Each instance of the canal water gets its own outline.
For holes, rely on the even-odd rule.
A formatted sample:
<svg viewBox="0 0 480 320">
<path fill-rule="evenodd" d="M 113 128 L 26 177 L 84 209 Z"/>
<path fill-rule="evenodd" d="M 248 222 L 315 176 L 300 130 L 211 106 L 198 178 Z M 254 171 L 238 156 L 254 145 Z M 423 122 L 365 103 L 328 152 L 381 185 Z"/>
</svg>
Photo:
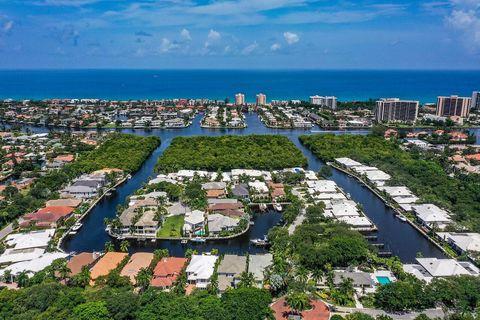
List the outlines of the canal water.
<svg viewBox="0 0 480 320">
<path fill-rule="evenodd" d="M 368 130 L 348 131 L 326 131 L 315 127 L 310 130 L 272 129 L 264 126 L 255 113 L 246 113 L 248 127 L 243 129 L 216 130 L 201 128 L 199 123 L 201 115 L 197 115 L 190 127 L 182 129 L 167 129 L 145 130 L 124 129 L 123 132 L 144 135 L 155 135 L 161 137 L 161 144 L 145 162 L 139 170 L 111 196 L 102 200 L 98 204 L 83 221 L 83 226 L 75 236 L 67 239 L 64 243 L 64 249 L 69 252 L 96 251 L 103 250 L 105 242 L 111 240 L 105 231 L 104 219 L 115 217 L 117 205 L 125 203 L 127 197 L 144 184 L 151 177 L 155 177 L 154 166 L 158 158 L 169 145 L 175 136 L 195 136 L 199 135 L 214 136 L 230 134 L 236 135 L 259 134 L 281 134 L 287 136 L 304 154 L 308 159 L 308 168 L 317 171 L 324 164 L 299 142 L 298 137 L 305 134 L 320 134 L 324 133 L 345 134 L 367 134 Z M 378 243 L 384 243 L 386 250 L 390 251 L 404 262 L 412 262 L 420 251 L 424 257 L 443 257 L 443 253 L 410 225 L 395 218 L 394 212 L 389 208 L 367 188 L 363 187 L 358 181 L 337 170 L 333 170 L 332 179 L 342 188 L 351 195 L 352 199 L 362 205 L 365 213 L 378 226 Z M 280 221 L 281 215 L 273 211 L 255 216 L 255 223 L 248 232 L 238 238 L 222 241 L 208 241 L 202 244 L 190 243 L 183 245 L 178 241 L 164 241 L 131 243 L 130 251 L 151 251 L 157 248 L 168 248 L 171 255 L 182 256 L 187 248 L 193 248 L 200 252 L 216 248 L 221 253 L 233 253 L 238 254 L 263 252 L 265 250 L 251 245 L 249 240 L 261 237 Z M 33 131 L 38 132 L 46 128 L 29 127 Z"/>
</svg>

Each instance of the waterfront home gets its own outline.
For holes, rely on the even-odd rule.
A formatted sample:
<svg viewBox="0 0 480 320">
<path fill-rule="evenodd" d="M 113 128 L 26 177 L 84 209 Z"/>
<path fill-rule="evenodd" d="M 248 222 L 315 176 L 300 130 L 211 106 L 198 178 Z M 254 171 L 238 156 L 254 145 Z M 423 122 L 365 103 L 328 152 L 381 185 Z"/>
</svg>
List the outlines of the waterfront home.
<svg viewBox="0 0 480 320">
<path fill-rule="evenodd" d="M 422 225 L 430 229 L 435 229 L 442 230 L 448 225 L 452 223 L 450 216 L 446 211 L 440 208 L 433 204 L 422 204 L 418 205 L 411 206 L 416 216 L 417 221 Z"/>
<path fill-rule="evenodd" d="M 272 180 L 271 173 L 268 171 L 264 171 L 253 169 L 233 169 L 231 170 L 232 180 L 237 181 L 239 181 L 240 177 L 245 176 L 251 178 L 258 178 L 263 177 L 265 181 L 270 181 Z"/>
<path fill-rule="evenodd" d="M 98 189 L 96 188 L 85 186 L 69 186 L 62 191 L 65 193 L 73 197 L 83 199 L 88 199 L 96 197 L 98 194 Z"/>
<path fill-rule="evenodd" d="M 128 262 L 121 271 L 120 274 L 121 276 L 125 276 L 129 278 L 132 284 L 137 284 L 136 279 L 137 274 L 139 273 L 142 268 L 147 269 L 153 259 L 153 253 L 145 252 L 138 252 L 133 254 Z"/>
<path fill-rule="evenodd" d="M 176 282 L 178 277 L 182 272 L 185 266 L 189 259 L 178 257 L 163 257 L 157 264 L 154 269 L 152 279 L 150 285 L 154 287 L 159 287 L 164 289 L 169 288 Z"/>
<path fill-rule="evenodd" d="M 263 283 L 265 278 L 264 273 L 267 268 L 272 265 L 273 261 L 273 256 L 269 253 L 267 254 L 258 254 L 250 255 L 249 258 L 248 271 L 254 275 L 255 281 L 255 285 L 259 288 L 263 288 Z"/>
<path fill-rule="evenodd" d="M 454 259 L 421 258 L 417 258 L 417 264 L 405 264 L 403 267 L 404 271 L 413 275 L 419 279 L 427 282 L 428 283 L 437 277 L 445 277 L 463 275 L 480 276 L 480 270 L 476 266 L 469 262 L 465 261 L 458 261 Z"/>
<path fill-rule="evenodd" d="M 81 272 L 83 268 L 89 268 L 93 266 L 93 265 L 98 259 L 101 255 L 97 252 L 84 252 L 77 254 L 70 258 L 67 263 L 67 266 L 70 270 L 69 276 L 72 277 Z"/>
<path fill-rule="evenodd" d="M 336 162 L 342 166 L 346 167 L 347 168 L 351 168 L 357 166 L 362 166 L 362 164 L 356 161 L 349 158 L 343 157 L 345 158 L 336 158 L 335 161 Z"/>
<path fill-rule="evenodd" d="M 267 184 L 262 181 L 256 180 L 252 182 L 247 182 L 253 197 L 260 198 L 268 197 L 269 195 L 269 190 Z"/>
<path fill-rule="evenodd" d="M 370 171 L 365 171 L 363 174 L 370 183 L 372 183 L 378 187 L 384 186 L 386 182 L 387 181 L 391 179 L 390 175 L 380 170 L 368 170 Z"/>
<path fill-rule="evenodd" d="M 99 277 L 106 276 L 113 270 L 119 266 L 119 265 L 128 255 L 127 253 L 115 252 L 108 252 L 103 256 L 101 257 L 95 265 L 91 268 L 90 273 L 91 285 L 94 285 L 95 282 Z"/>
<path fill-rule="evenodd" d="M 219 265 L 217 270 L 218 278 L 218 289 L 222 294 L 228 287 L 232 288 L 236 288 L 238 283 L 240 282 L 240 276 L 242 272 L 246 271 L 247 265 L 247 256 L 230 255 L 226 254 L 223 258 Z"/>
<path fill-rule="evenodd" d="M 51 206 L 40 209 L 34 213 L 27 214 L 23 216 L 24 221 L 20 225 L 24 227 L 34 225 L 38 227 L 45 228 L 55 228 L 63 221 L 67 220 L 72 215 L 74 210 L 72 207 L 62 206 Z"/>
<path fill-rule="evenodd" d="M 158 229 L 159 221 L 155 221 L 156 210 L 151 208 L 138 206 L 134 205 L 129 207 L 123 211 L 119 218 L 122 228 L 114 230 L 120 234 L 127 235 L 131 235 L 143 237 L 155 237 Z"/>
<path fill-rule="evenodd" d="M 480 252 L 480 233 L 460 233 L 438 232 L 437 235 L 443 240 L 449 243 L 455 251 L 456 250 L 460 255 Z"/>
<path fill-rule="evenodd" d="M 271 198 L 276 200 L 279 199 L 284 198 L 286 195 L 284 188 L 284 185 L 281 183 L 274 183 L 270 181 L 269 183 L 268 181 L 268 186 L 271 191 L 270 192 L 270 196 L 273 197 Z"/>
<path fill-rule="evenodd" d="M 184 235 L 201 235 L 204 233 L 205 227 L 205 213 L 199 210 L 195 210 L 191 212 L 186 214 L 184 219 L 184 223 L 183 230 Z"/>
<path fill-rule="evenodd" d="M 62 199 L 50 200 L 46 202 L 46 207 L 55 206 L 64 206 L 68 207 L 77 208 L 82 202 L 82 200 L 81 199 L 71 198 L 65 198 L 67 199 Z"/>
<path fill-rule="evenodd" d="M 239 183 L 241 184 L 236 184 L 232 189 L 232 195 L 237 198 L 242 198 L 240 199 L 248 198 L 249 195 L 248 186 L 247 184 Z"/>
<path fill-rule="evenodd" d="M 208 230 L 209 234 L 213 236 L 218 235 L 223 232 L 226 231 L 233 231 L 238 225 L 240 220 L 237 218 L 238 219 L 233 218 L 220 214 L 209 214 L 207 218 L 208 226 Z"/>
<path fill-rule="evenodd" d="M 206 289 L 214 272 L 215 265 L 218 258 L 218 256 L 212 255 L 192 255 L 190 262 L 187 267 L 186 270 L 187 279 L 188 283 L 193 284 L 200 289 Z"/>
</svg>

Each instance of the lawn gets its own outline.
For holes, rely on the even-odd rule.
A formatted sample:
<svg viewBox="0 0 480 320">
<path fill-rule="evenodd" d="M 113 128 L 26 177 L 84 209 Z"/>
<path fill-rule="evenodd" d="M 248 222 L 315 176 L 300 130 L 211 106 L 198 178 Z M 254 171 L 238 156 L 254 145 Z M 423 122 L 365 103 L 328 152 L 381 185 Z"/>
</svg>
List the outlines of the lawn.
<svg viewBox="0 0 480 320">
<path fill-rule="evenodd" d="M 214 171 L 221 170 L 228 170 L 236 168 L 271 170 L 293 167 L 305 167 L 307 164 L 307 159 L 302 153 L 287 137 L 279 135 L 261 135 L 233 136 L 225 135 L 227 136 L 211 137 L 202 136 L 192 137 L 176 137 L 158 160 L 156 168 L 158 172 L 174 172 L 181 169 L 204 170 Z"/>
<path fill-rule="evenodd" d="M 181 237 L 181 232 L 184 222 L 184 215 L 179 215 L 177 216 L 167 217 L 164 222 L 161 228 L 157 233 L 157 237 Z"/>
</svg>

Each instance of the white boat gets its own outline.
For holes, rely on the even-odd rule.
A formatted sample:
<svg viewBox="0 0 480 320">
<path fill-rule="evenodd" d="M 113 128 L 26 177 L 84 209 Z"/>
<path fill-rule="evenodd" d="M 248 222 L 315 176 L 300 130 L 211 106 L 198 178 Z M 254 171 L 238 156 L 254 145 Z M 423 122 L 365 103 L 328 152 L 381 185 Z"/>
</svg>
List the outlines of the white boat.
<svg viewBox="0 0 480 320">
<path fill-rule="evenodd" d="M 184 239 L 182 241 L 181 239 L 181 244 L 187 244 L 188 242 L 188 240 Z"/>
<path fill-rule="evenodd" d="M 194 237 L 196 238 L 193 238 L 190 240 L 191 242 L 204 243 L 206 242 L 206 239 L 204 238 L 198 237 Z"/>
<path fill-rule="evenodd" d="M 282 208 L 281 204 L 277 203 L 274 203 L 273 206 L 276 211 L 281 212 L 283 208 Z"/>
<path fill-rule="evenodd" d="M 79 222 L 78 222 L 74 224 L 71 229 L 73 231 L 78 231 L 82 226 L 83 225 Z"/>
<path fill-rule="evenodd" d="M 250 221 L 249 223 L 250 225 L 254 225 L 254 221 Z"/>
<path fill-rule="evenodd" d="M 251 239 L 250 242 L 256 246 L 265 246 L 269 245 L 269 243 L 268 239 L 266 235 L 264 235 L 263 238 Z"/>
<path fill-rule="evenodd" d="M 71 231 L 70 230 L 69 235 L 74 235 L 78 232 L 74 231 Z"/>
<path fill-rule="evenodd" d="M 397 215 L 398 219 L 399 219 L 403 222 L 406 222 L 407 220 L 407 218 L 405 216 L 401 215 Z"/>
<path fill-rule="evenodd" d="M 259 209 L 262 211 L 266 211 L 267 209 L 267 205 L 265 203 L 261 203 L 260 205 L 259 203 Z"/>
</svg>

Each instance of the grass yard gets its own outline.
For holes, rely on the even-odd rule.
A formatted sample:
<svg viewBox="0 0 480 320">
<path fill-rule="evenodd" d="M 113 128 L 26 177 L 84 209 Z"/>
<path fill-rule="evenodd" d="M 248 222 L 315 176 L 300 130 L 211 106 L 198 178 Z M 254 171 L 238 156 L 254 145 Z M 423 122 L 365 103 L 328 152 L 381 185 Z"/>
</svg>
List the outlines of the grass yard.
<svg viewBox="0 0 480 320">
<path fill-rule="evenodd" d="M 164 222 L 163 226 L 161 228 L 157 233 L 157 237 L 181 237 L 182 233 L 181 232 L 184 222 L 184 215 L 179 215 L 177 216 L 167 217 Z"/>
</svg>

